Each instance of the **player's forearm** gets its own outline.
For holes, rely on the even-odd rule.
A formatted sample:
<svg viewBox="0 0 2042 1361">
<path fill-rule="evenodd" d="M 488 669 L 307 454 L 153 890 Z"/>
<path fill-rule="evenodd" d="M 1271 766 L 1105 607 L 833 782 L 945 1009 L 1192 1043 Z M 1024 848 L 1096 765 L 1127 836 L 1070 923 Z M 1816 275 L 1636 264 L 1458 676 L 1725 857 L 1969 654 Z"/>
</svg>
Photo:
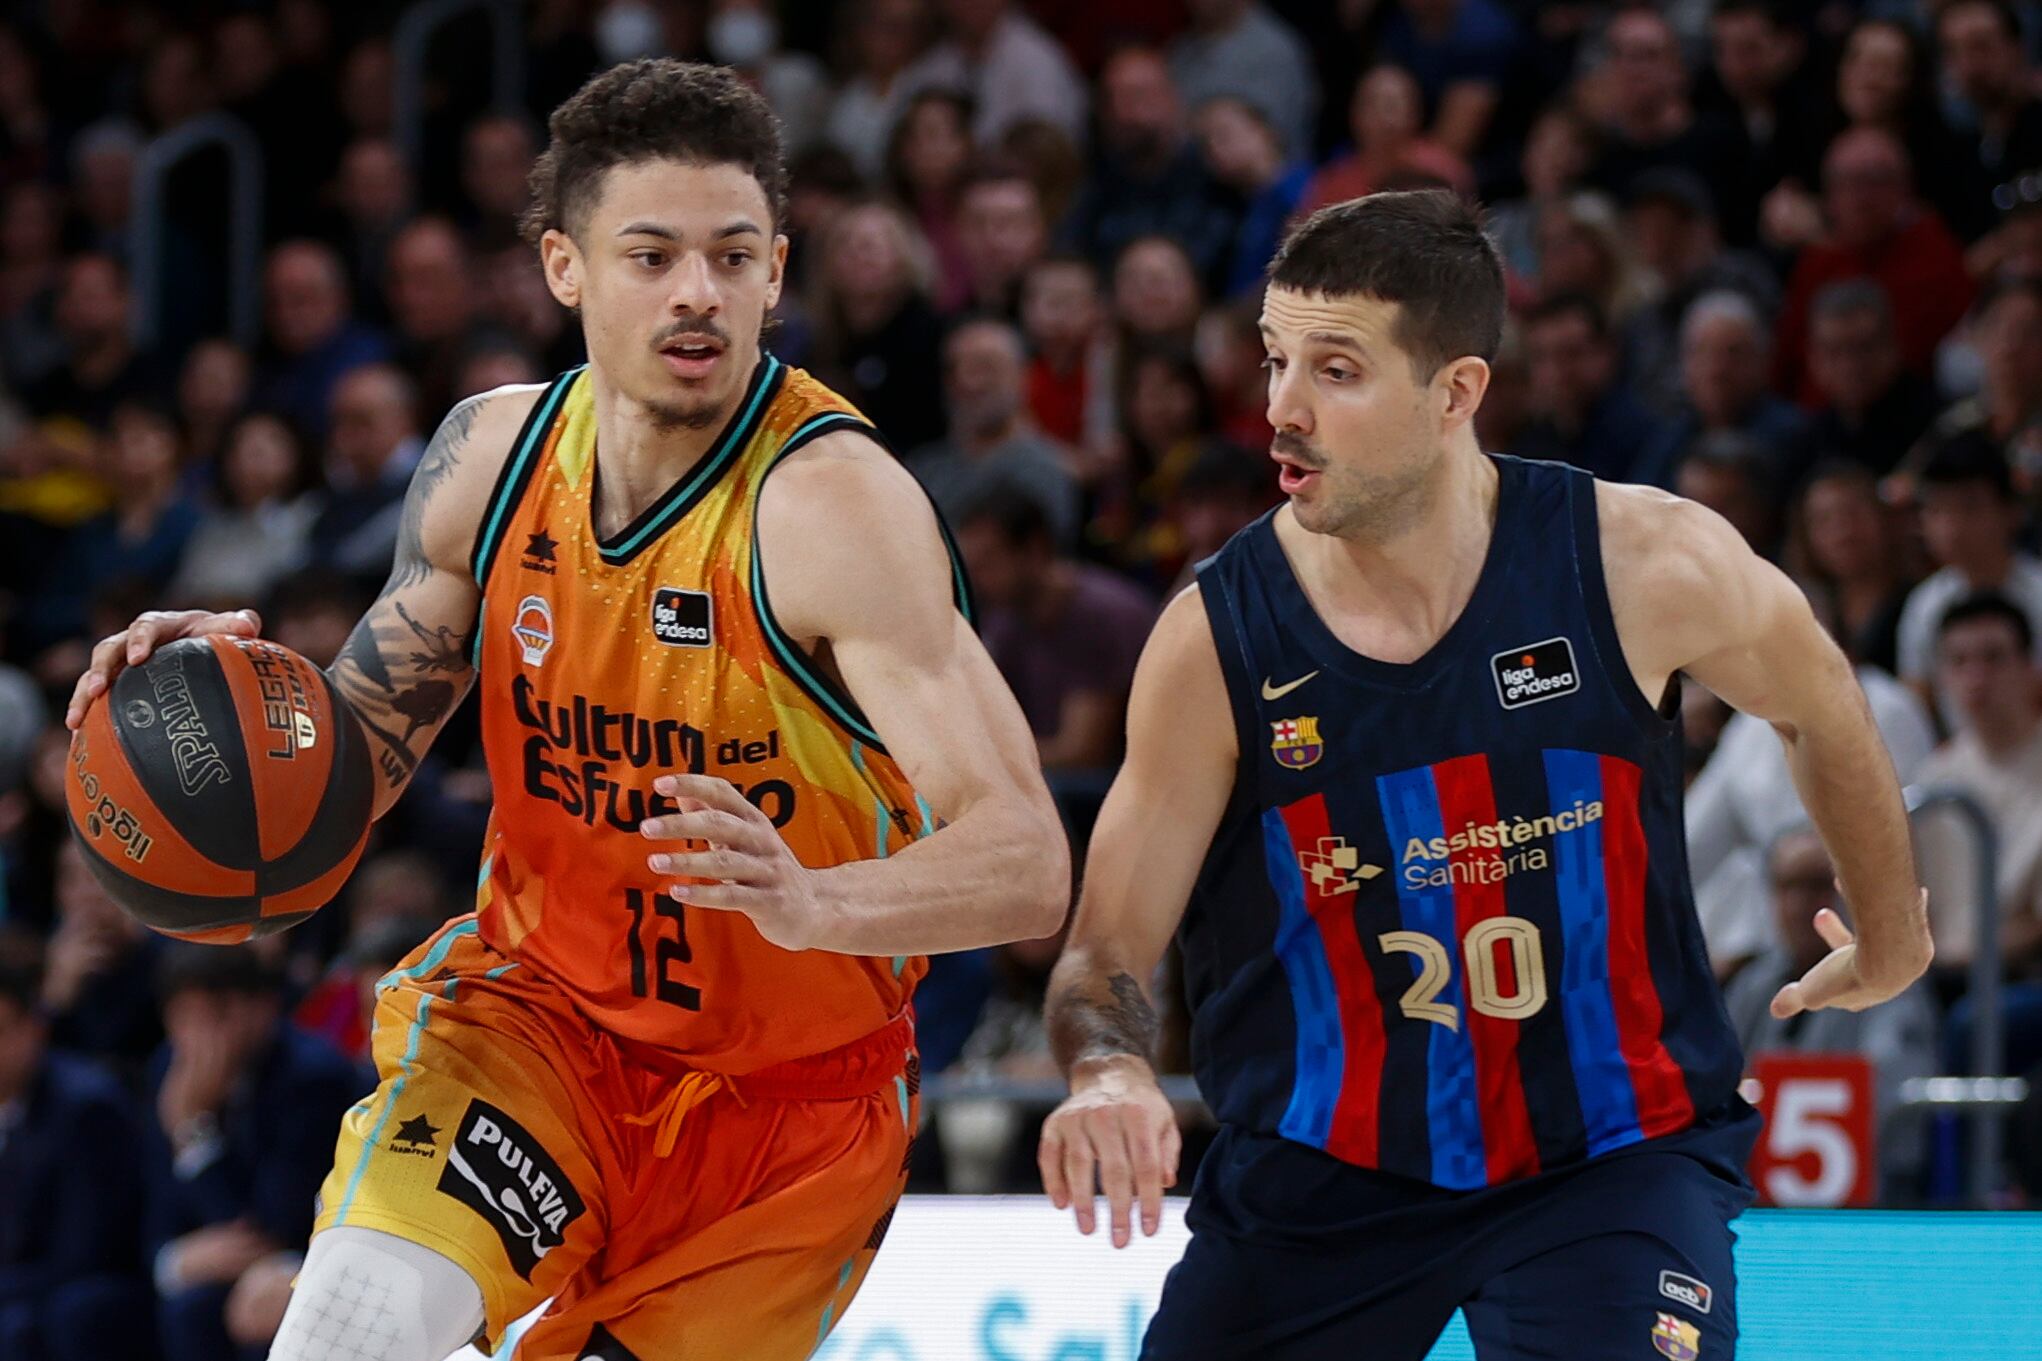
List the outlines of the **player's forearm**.
<svg viewBox="0 0 2042 1361">
<path fill-rule="evenodd" d="M 1160 1031 L 1160 1020 L 1135 969 L 1109 951 L 1087 944 L 1072 944 L 1060 958 L 1053 973 L 1046 1002 L 1046 1026 L 1053 1053 L 1067 1077 L 1076 1077 L 1082 1067 L 1128 1060 L 1151 1063 Z"/>
<path fill-rule="evenodd" d="M 356 718 L 376 771 L 374 813 L 378 818 L 395 803 L 448 715 L 466 692 L 474 676 L 468 658 L 469 637 L 450 628 L 423 622 L 399 591 L 381 597 L 358 624 L 327 675 Z"/>
<path fill-rule="evenodd" d="M 870 956 L 944 953 L 1043 937 L 1058 931 L 1070 903 L 1069 847 L 1052 808 L 1037 809 L 1017 795 L 1013 800 L 986 799 L 966 810 L 954 822 L 888 858 L 847 863 L 817 872 L 823 927 L 813 948 Z"/>
</svg>

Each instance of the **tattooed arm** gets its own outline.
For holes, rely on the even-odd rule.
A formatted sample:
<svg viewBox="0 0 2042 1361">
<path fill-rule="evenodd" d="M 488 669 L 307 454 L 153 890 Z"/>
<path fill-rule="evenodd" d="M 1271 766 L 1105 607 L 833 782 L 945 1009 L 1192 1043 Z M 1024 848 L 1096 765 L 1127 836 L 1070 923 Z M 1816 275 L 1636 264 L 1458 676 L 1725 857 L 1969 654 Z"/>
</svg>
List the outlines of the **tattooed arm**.
<svg viewBox="0 0 2042 1361">
<path fill-rule="evenodd" d="M 1220 663 L 1197 587 L 1192 587 L 1166 608 L 1143 652 L 1130 695 L 1126 759 L 1102 807 L 1090 846 L 1084 886 L 1071 937 L 1052 975 L 1046 1021 L 1053 1050 L 1070 1079 L 1071 1095 L 1045 1123 L 1038 1158 L 1046 1189 L 1058 1207 L 1073 1206 L 1081 1232 L 1093 1232 L 1095 1176 L 1109 1198 L 1114 1245 L 1127 1244 L 1132 1203 L 1140 1202 L 1144 1233 L 1157 1232 L 1163 1188 L 1174 1183 L 1180 1141 L 1175 1119 L 1150 1067 L 1159 1023 L 1145 990 L 1175 929 L 1233 785 L 1238 744 Z"/>
<path fill-rule="evenodd" d="M 541 388 L 517 386 L 468 398 L 451 409 L 423 453 L 406 495 L 390 577 L 327 674 L 362 726 L 377 771 L 375 813 L 380 818 L 396 801 L 431 742 L 474 680 L 469 656 L 481 598 L 470 561 L 480 519 L 503 462 Z"/>
</svg>

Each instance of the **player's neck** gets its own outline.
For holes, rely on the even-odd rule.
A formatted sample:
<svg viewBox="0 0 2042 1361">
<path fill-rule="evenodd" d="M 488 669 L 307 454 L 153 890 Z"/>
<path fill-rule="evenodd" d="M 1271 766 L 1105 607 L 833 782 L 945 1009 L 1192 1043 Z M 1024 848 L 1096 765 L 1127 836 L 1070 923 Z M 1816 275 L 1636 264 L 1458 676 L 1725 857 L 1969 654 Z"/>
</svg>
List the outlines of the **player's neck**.
<svg viewBox="0 0 2042 1361">
<path fill-rule="evenodd" d="M 601 532 L 611 532 L 629 523 L 707 456 L 730 424 L 734 412 L 743 401 L 761 354 L 755 348 L 749 360 L 739 359 L 739 377 L 726 398 L 706 420 L 690 426 L 664 422 L 650 407 L 607 385 L 599 374 L 594 374 L 593 402 L 596 427 L 596 455 L 599 465 L 595 511 Z"/>
</svg>

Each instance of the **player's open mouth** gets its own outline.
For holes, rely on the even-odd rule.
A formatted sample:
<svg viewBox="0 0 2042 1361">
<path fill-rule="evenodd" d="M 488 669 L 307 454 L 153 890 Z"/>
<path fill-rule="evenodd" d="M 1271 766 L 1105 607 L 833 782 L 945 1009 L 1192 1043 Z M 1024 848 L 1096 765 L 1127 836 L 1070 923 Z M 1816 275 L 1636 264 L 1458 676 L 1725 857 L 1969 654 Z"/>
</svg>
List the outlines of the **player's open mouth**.
<svg viewBox="0 0 2042 1361">
<path fill-rule="evenodd" d="M 708 339 L 682 338 L 662 346 L 659 352 L 669 368 L 679 378 L 698 379 L 708 375 L 723 352 L 722 342 Z"/>
<path fill-rule="evenodd" d="M 1280 472 L 1279 481 L 1280 489 L 1287 495 L 1293 495 L 1311 485 L 1319 476 L 1321 470 L 1311 468 L 1280 453 L 1272 452 L 1271 457 L 1278 464 Z"/>
</svg>

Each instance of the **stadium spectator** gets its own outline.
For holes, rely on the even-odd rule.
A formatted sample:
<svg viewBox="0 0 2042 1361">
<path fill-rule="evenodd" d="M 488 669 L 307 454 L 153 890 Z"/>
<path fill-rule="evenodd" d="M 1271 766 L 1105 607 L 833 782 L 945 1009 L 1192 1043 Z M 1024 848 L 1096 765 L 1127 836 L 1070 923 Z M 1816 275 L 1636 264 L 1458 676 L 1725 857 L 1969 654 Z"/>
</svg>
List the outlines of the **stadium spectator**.
<svg viewBox="0 0 2042 1361">
<path fill-rule="evenodd" d="M 1366 71 L 1356 86 L 1349 107 L 1349 124 L 1354 150 L 1322 168 L 1308 184 L 1298 207 L 1307 214 L 1327 205 L 1359 197 L 1413 178 L 1435 180 L 1468 194 L 1473 192 L 1473 176 L 1461 158 L 1424 135 L 1422 98 L 1416 79 L 1403 67 L 1383 64 Z"/>
<path fill-rule="evenodd" d="M 1811 305 L 1808 362 L 1809 378 L 1822 403 L 1812 417 L 1808 446 L 1822 455 L 1845 458 L 1879 475 L 1895 468 L 1937 417 L 1937 396 L 1928 380 L 1904 368 L 1886 292 L 1869 279 L 1847 279 L 1828 285 L 1816 294 Z"/>
<path fill-rule="evenodd" d="M 829 141 L 849 154 L 858 171 L 870 183 L 883 177 L 889 136 L 898 118 L 908 83 L 905 74 L 925 43 L 929 19 L 925 0 L 868 0 L 864 4 L 838 11 L 843 21 L 849 25 L 848 44 L 852 68 L 839 87 L 824 124 Z"/>
<path fill-rule="evenodd" d="M 941 407 L 929 399 L 930 376 L 940 369 L 942 327 L 929 301 L 934 269 L 928 246 L 903 212 L 890 203 L 876 200 L 858 204 L 836 218 L 818 242 L 821 266 L 810 300 L 818 369 L 861 408 L 896 449 L 913 450 L 940 436 L 944 427 Z"/>
<path fill-rule="evenodd" d="M 50 937 L 43 972 L 40 1008 L 49 1021 L 51 1044 L 66 1051 L 96 1060 L 127 1081 L 137 1077 L 164 1034 L 152 985 L 162 943 L 115 903 L 88 867 L 82 847 L 67 834 L 56 849 L 56 928 Z"/>
<path fill-rule="evenodd" d="M 1521 431 L 1511 451 L 1525 457 L 1564 461 L 1608 480 L 1627 480 L 1639 453 L 1657 441 L 1658 425 L 1637 400 L 1618 382 L 1617 353 L 1604 313 L 1594 300 L 1576 292 L 1553 297 L 1528 311 L 1522 319 L 1531 384 L 1532 421 Z"/>
<path fill-rule="evenodd" d="M 158 979 L 168 1041 L 151 1065 L 146 1220 L 160 1298 L 158 1316 L 164 1361 L 216 1361 L 263 1356 L 268 1337 L 230 1337 L 226 1315 L 238 1282 L 251 1268 L 276 1254 L 299 1249 L 309 1238 L 317 1189 L 331 1161 L 333 1130 L 349 1104 L 361 1094 L 361 1074 L 339 1051 L 284 1022 L 279 985 L 254 952 L 182 945 L 166 953 Z"/>
<path fill-rule="evenodd" d="M 1966 597 L 1987 590 L 2005 595 L 2031 620 L 2042 617 L 2042 562 L 2017 548 L 2020 516 L 2008 466 L 1998 451 L 1974 433 L 1935 442 L 1918 476 L 1923 538 L 1936 570 L 1911 592 L 1898 625 L 1897 653 L 1901 678 L 1926 687 L 1934 669 L 1938 628 L 1947 610 Z"/>
<path fill-rule="evenodd" d="M 317 469 L 297 432 L 279 416 L 258 410 L 235 421 L 215 469 L 212 503 L 204 509 L 188 544 L 182 567 L 167 588 L 167 598 L 185 606 L 227 611 L 264 598 L 275 582 L 303 560 L 318 507 L 310 494 L 317 481 Z"/>
<path fill-rule="evenodd" d="M 70 147 L 72 205 L 84 227 L 86 250 L 105 254 L 124 264 L 131 262 L 133 195 L 136 164 L 143 145 L 142 133 L 128 120 L 106 117 L 80 132 Z"/>
<path fill-rule="evenodd" d="M 777 5 L 765 0 L 711 0 L 703 35 L 706 59 L 735 70 L 770 102 L 781 123 L 782 144 L 790 154 L 798 154 L 817 143 L 823 131 L 830 92 L 828 76 L 818 59 L 803 50 L 782 45 Z"/>
<path fill-rule="evenodd" d="M 1104 330 L 1105 313 L 1097 272 L 1085 256 L 1054 253 L 1037 262 L 1027 274 L 1022 291 L 1022 326 L 1030 354 L 1027 376 L 1027 404 L 1036 424 L 1048 435 L 1081 453 L 1097 449 L 1112 436 L 1114 425 L 1114 349 Z M 1096 472 L 1081 478 L 1089 482 Z"/>
<path fill-rule="evenodd" d="M 1309 158 L 1318 99 L 1317 75 L 1308 51 L 1296 32 L 1259 0 L 1192 0 L 1187 6 L 1191 23 L 1169 48 L 1170 72 L 1184 104 L 1198 110 L 1214 99 L 1228 98 L 1253 108 L 1275 135 L 1279 159 Z"/>
<path fill-rule="evenodd" d="M 390 43 L 379 38 L 368 38 L 356 43 L 343 58 L 336 92 L 344 120 L 352 136 L 385 139 L 395 132 L 395 59 Z"/>
<path fill-rule="evenodd" d="M 425 218 L 406 226 L 392 242 L 387 263 L 387 297 L 396 346 L 394 359 L 416 385 L 422 410 L 439 413 L 452 405 L 455 374 L 467 353 L 494 335 L 480 318 L 479 291 L 469 247 L 454 226 L 444 218 Z"/>
<path fill-rule="evenodd" d="M 1267 351 L 1260 328 L 1260 298 L 1243 298 L 1207 309 L 1200 318 L 1195 335 L 1195 350 L 1205 395 L 1212 408 L 1211 428 L 1225 439 L 1245 450 L 1266 451 L 1275 433 L 1268 419 Z"/>
<path fill-rule="evenodd" d="M 971 319 L 954 328 L 944 343 L 942 370 L 947 432 L 944 438 L 914 451 L 906 462 L 953 525 L 973 503 L 997 487 L 1010 486 L 1041 507 L 1060 546 L 1074 543 L 1079 511 L 1079 489 L 1055 445 L 1032 427 L 1024 402 L 1025 359 L 1019 335 L 1008 323 L 990 319 Z"/>
<path fill-rule="evenodd" d="M 1128 242 L 1113 267 L 1113 315 L 1117 330 L 1126 342 L 1190 342 L 1201 310 L 1201 291 L 1194 263 L 1179 243 L 1163 235 L 1145 235 Z"/>
<path fill-rule="evenodd" d="M 1734 243 L 1747 246 L 1756 239 L 1758 207 L 1764 196 L 1789 175 L 1799 174 L 1819 161 L 1819 106 L 1808 81 L 1809 56 L 1807 34 L 1791 20 L 1778 0 L 1719 0 L 1710 15 L 1709 32 L 1717 110 L 1727 115 L 1734 176 L 1723 184 L 1723 234 Z"/>
<path fill-rule="evenodd" d="M 1834 459 L 1816 465 L 1803 485 L 1792 524 L 1789 562 L 1813 608 L 1848 656 L 1891 675 L 1897 671 L 1897 639 L 1900 615 L 1913 584 L 1907 569 L 1904 549 L 1887 506 L 1881 501 L 1874 474 L 1859 462 Z"/>
<path fill-rule="evenodd" d="M 1795 485 L 1805 464 L 1806 418 L 1797 407 L 1767 390 L 1770 339 L 1764 319 L 1748 297 L 1728 290 L 1701 295 L 1688 309 L 1680 329 L 1681 400 L 1679 408 L 1632 469 L 1632 480 L 1670 487 L 1683 454 L 1704 434 L 1729 431 L 1747 436 L 1763 450 L 1771 466 L 1770 485 L 1784 487 Z"/>
<path fill-rule="evenodd" d="M 1278 501 L 1269 465 L 1261 456 L 1225 443 L 1208 444 L 1178 482 L 1167 514 L 1180 535 L 1184 566 L 1165 594 L 1173 594 L 1192 583 L 1197 564 L 1216 552 Z"/>
<path fill-rule="evenodd" d="M 394 143 L 381 138 L 359 138 L 348 146 L 342 155 L 333 190 L 335 216 L 326 233 L 345 260 L 366 320 L 378 322 L 386 320 L 387 262 L 393 242 L 412 214 L 415 196 L 410 173 Z"/>
<path fill-rule="evenodd" d="M 283 414 L 313 437 L 323 437 L 334 385 L 349 370 L 388 359 L 390 349 L 381 335 L 353 318 L 343 265 L 336 251 L 321 243 L 301 239 L 281 244 L 270 253 L 264 282 L 269 352 L 254 386 L 258 404 Z"/>
<path fill-rule="evenodd" d="M 515 348 L 533 359 L 542 375 L 550 376 L 582 363 L 585 357 L 583 337 L 571 314 L 560 308 L 548 290 L 543 272 L 530 248 L 516 244 L 495 252 L 483 262 L 487 335 L 467 352 L 469 356 L 489 348 Z"/>
<path fill-rule="evenodd" d="M 1489 384 L 1475 418 L 1478 442 L 1484 450 L 1502 453 L 1516 453 L 1533 416 L 1528 358 L 1521 326 L 1507 319 L 1495 356 L 1491 359 Z"/>
<path fill-rule="evenodd" d="M 1153 235 L 1175 240 L 1203 278 L 1220 274 L 1233 233 L 1233 216 L 1187 133 L 1183 109 L 1163 57 L 1151 48 L 1129 47 L 1113 55 L 1100 75 L 1100 129 L 1094 164 L 1065 228 L 1068 242 L 1089 253 L 1104 269 L 1135 239 Z"/>
<path fill-rule="evenodd" d="M 995 488 L 972 503 L 959 517 L 958 542 L 982 609 L 981 632 L 991 656 L 1015 693 L 1037 739 L 1040 758 L 1048 772 L 1106 769 L 1118 758 L 1123 733 L 1126 701 L 1135 662 L 1155 616 L 1155 602 L 1119 575 L 1100 567 L 1078 562 L 1059 552 L 1040 502 L 1012 488 Z"/>
<path fill-rule="evenodd" d="M 937 272 L 933 297 L 939 312 L 950 313 L 963 304 L 968 288 L 956 222 L 959 202 L 973 153 L 969 129 L 971 114 L 969 100 L 953 91 L 926 90 L 910 99 L 892 134 L 888 158 L 888 177 L 896 197 L 911 213 L 934 254 Z"/>
<path fill-rule="evenodd" d="M 1781 390 L 1812 408 L 1821 400 L 1807 369 L 1806 348 L 1813 297 L 1831 282 L 1868 277 L 1883 287 L 1892 309 L 1904 366 L 1925 376 L 1937 344 L 1962 319 L 1974 293 L 1961 248 L 1939 215 L 1913 196 L 1906 152 L 1890 133 L 1866 127 L 1846 131 L 1829 147 L 1823 166 L 1825 236 L 1802 249 L 1789 278 L 1777 330 L 1776 377 Z"/>
<path fill-rule="evenodd" d="M 136 1208 L 142 1201 L 141 1142 L 127 1095 L 105 1072 L 75 1057 L 49 1051 L 49 1029 L 39 1005 L 33 942 L 0 938 L 0 1207 L 0 1353 L 14 1361 L 50 1361 L 78 1355 L 100 1361 L 154 1361 L 150 1329 L 136 1326 L 153 1308 L 143 1264 Z"/>
<path fill-rule="evenodd" d="M 332 570 L 313 567 L 296 572 L 276 583 L 260 610 L 266 636 L 306 657 L 317 666 L 328 667 L 337 658 L 353 627 L 369 602 L 369 593 L 363 586 Z"/>
<path fill-rule="evenodd" d="M 1536 298 L 1549 299 L 1573 292 L 1593 299 L 1613 336 L 1620 342 L 1655 296 L 1658 283 L 1641 264 L 1613 201 L 1601 193 L 1584 190 L 1547 205 L 1538 219 L 1537 236 L 1540 269 Z"/>
<path fill-rule="evenodd" d="M 197 342 L 187 354 L 179 376 L 177 392 L 177 416 L 186 441 L 187 481 L 213 468 L 223 450 L 231 425 L 247 406 L 253 382 L 252 365 L 248 354 L 230 340 L 214 338 Z"/>
<path fill-rule="evenodd" d="M 405 371 L 386 365 L 373 365 L 350 371 L 334 388 L 325 474 L 330 489 L 310 532 L 310 560 L 369 582 L 380 582 L 396 545 L 400 503 L 424 447 L 419 421 L 417 392 Z"/>
<path fill-rule="evenodd" d="M 1382 52 L 1417 78 L 1425 106 L 1433 111 L 1429 134 L 1453 154 L 1470 159 L 1483 144 L 1491 121 L 1517 60 L 1521 34 L 1507 7 L 1492 0 L 1400 0 L 1387 11 L 1381 34 Z"/>
<path fill-rule="evenodd" d="M 1999 448 L 2011 466 L 2021 468 L 2030 480 L 2042 480 L 2042 278 L 2008 274 L 1988 282 L 1974 307 L 1970 328 L 1979 359 L 1980 391 L 1952 406 L 1935 421 L 1932 432 L 1942 440 L 1973 434 Z"/>
<path fill-rule="evenodd" d="M 466 214 L 464 225 L 472 245 L 483 252 L 519 242 L 518 221 L 527 201 L 526 178 L 538 153 L 534 131 L 524 117 L 493 112 L 471 122 L 464 133 L 460 171 Z"/>
<path fill-rule="evenodd" d="M 540 383 L 549 376 L 522 347 L 508 342 L 490 341 L 471 351 L 463 360 L 458 373 L 454 394 L 457 401 L 503 386 Z"/>
<path fill-rule="evenodd" d="M 1264 272 L 1312 177 L 1308 161 L 1286 161 L 1277 134 L 1258 108 L 1243 99 L 1222 96 L 1199 105 L 1195 119 L 1204 161 L 1211 176 L 1240 198 L 1243 208 L 1223 274 L 1221 289 L 1229 297 L 1259 294 Z"/>
<path fill-rule="evenodd" d="M 1655 167 L 1680 167 L 1696 173 L 1708 183 L 1726 183 L 1734 177 L 1734 135 L 1721 117 L 1697 112 L 1690 96 L 1690 79 L 1672 23 L 1655 8 L 1620 8 L 1610 19 L 1603 36 L 1599 74 L 1603 117 L 1598 151 L 1587 178 L 1610 195 L 1621 196 L 1640 172 Z"/>
<path fill-rule="evenodd" d="M 1190 349 L 1176 343 L 1152 343 L 1135 349 L 1122 358 L 1123 377 L 1119 400 L 1124 436 L 1119 464 L 1100 488 L 1088 532 L 1093 540 L 1112 545 L 1111 557 L 1155 590 L 1175 579 L 1187 560 L 1181 528 L 1169 515 L 1184 477 L 1215 450 L 1242 454 L 1216 437 L 1211 402 Z"/>
<path fill-rule="evenodd" d="M 47 185 L 29 182 L 9 185 L 0 191 L 0 372 L 7 373 L 9 387 L 17 388 L 35 383 L 62 362 L 65 344 L 57 329 L 54 315 L 60 270 L 63 206 L 55 191 Z"/>
<path fill-rule="evenodd" d="M 154 361 L 137 351 L 132 338 L 132 295 L 125 269 L 110 256 L 90 253 L 71 257 L 64 265 L 55 311 L 56 328 L 66 348 L 64 361 L 43 379 L 20 393 L 25 405 L 37 418 L 65 418 L 99 431 L 108 429 L 115 406 L 126 400 L 155 395 L 161 386 Z"/>
<path fill-rule="evenodd" d="M 984 163 L 968 177 L 960 194 L 957 223 L 959 253 L 966 285 L 966 304 L 973 312 L 1018 320 L 1022 279 L 1030 266 L 1046 252 L 1049 227 L 1037 188 L 1017 163 L 991 161 Z"/>
<path fill-rule="evenodd" d="M 1009 128 L 1025 118 L 1038 118 L 1057 126 L 1075 141 L 1082 141 L 1086 129 L 1087 101 L 1084 84 L 1061 47 L 1012 0 L 941 0 L 944 38 L 911 66 L 903 78 L 909 88 L 938 87 L 966 92 L 975 110 L 971 135 L 985 149 L 996 145 Z"/>
<path fill-rule="evenodd" d="M 1556 205 L 1579 186 L 1593 158 L 1593 128 L 1577 111 L 1563 102 L 1545 108 L 1532 123 L 1519 158 L 1522 195 L 1492 204 L 1485 215 L 1486 226 L 1502 258 L 1514 298 L 1535 295 L 1541 273 L 1537 231 L 1546 209 Z"/>
<path fill-rule="evenodd" d="M 2042 709 L 2038 709 L 2038 676 L 2034 662 L 2034 617 L 2004 595 L 1983 593 L 1958 602 L 1943 613 L 1937 644 L 1937 678 L 1954 716 L 1954 737 L 1925 761 L 1916 776 L 1924 786 L 1955 789 L 1974 799 L 1986 813 L 1994 831 L 2002 972 L 2014 981 L 2002 994 L 2007 1073 L 2027 1073 L 2042 1063 L 2042 817 Z M 1949 968 L 1970 958 L 1976 929 L 1966 913 L 1937 911 L 1930 906 L 1940 958 L 1948 947 Z M 1945 1054 L 1954 1072 L 1970 1072 L 1973 1005 L 1967 996 L 1951 1011 Z"/>
<path fill-rule="evenodd" d="M 2042 97 L 2038 97 L 2038 73 L 2025 51 L 2021 22 L 2014 8 L 2003 0 L 1953 0 L 1934 9 L 1935 30 L 1946 86 L 1962 97 L 1973 124 L 1956 135 L 1966 154 L 1963 170 L 1969 183 L 1962 217 L 1954 224 L 1969 238 L 1993 225 L 1993 189 L 2042 165 Z"/>
<path fill-rule="evenodd" d="M 385 917 L 351 925 L 348 942 L 327 972 L 308 991 L 292 1012 L 293 1025 L 322 1039 L 362 1068 L 366 1077 L 373 1072 L 370 1039 L 375 1006 L 375 985 L 444 922 L 444 915 Z M 432 867 L 412 858 L 402 867 L 407 873 L 422 876 L 426 888 L 438 881 Z M 381 862 L 369 861 L 361 867 L 364 874 Z"/>
<path fill-rule="evenodd" d="M 1672 489 L 1677 495 L 1701 504 L 1723 516 L 1761 557 L 1773 558 L 1777 554 L 1784 525 L 1773 459 L 1768 448 L 1735 429 L 1705 432 L 1682 454 L 1674 472 Z"/>
<path fill-rule="evenodd" d="M 1880 1179 L 1889 1197 L 1906 1198 L 1920 1174 L 1925 1144 L 1922 1121 L 1889 1126 L 1883 1118 L 1897 1107 L 1901 1082 L 1938 1072 L 1937 1014 L 1929 986 L 1923 981 L 1886 1003 L 1864 1011 L 1830 1009 L 1779 1020 L 1770 1011 L 1771 1000 L 1784 984 L 1799 978 L 1831 951 L 1814 924 L 1818 913 L 1828 911 L 1850 922 L 1837 890 L 1834 867 L 1820 838 L 1811 830 L 1788 831 L 1772 842 L 1765 856 L 1772 908 L 1772 937 L 1764 953 L 1736 973 L 1724 987 L 1724 1005 L 1747 1062 L 1774 1053 L 1856 1054 L 1871 1062 L 1875 1078 L 1875 1127 L 1883 1132 L 1878 1148 Z"/>
</svg>

